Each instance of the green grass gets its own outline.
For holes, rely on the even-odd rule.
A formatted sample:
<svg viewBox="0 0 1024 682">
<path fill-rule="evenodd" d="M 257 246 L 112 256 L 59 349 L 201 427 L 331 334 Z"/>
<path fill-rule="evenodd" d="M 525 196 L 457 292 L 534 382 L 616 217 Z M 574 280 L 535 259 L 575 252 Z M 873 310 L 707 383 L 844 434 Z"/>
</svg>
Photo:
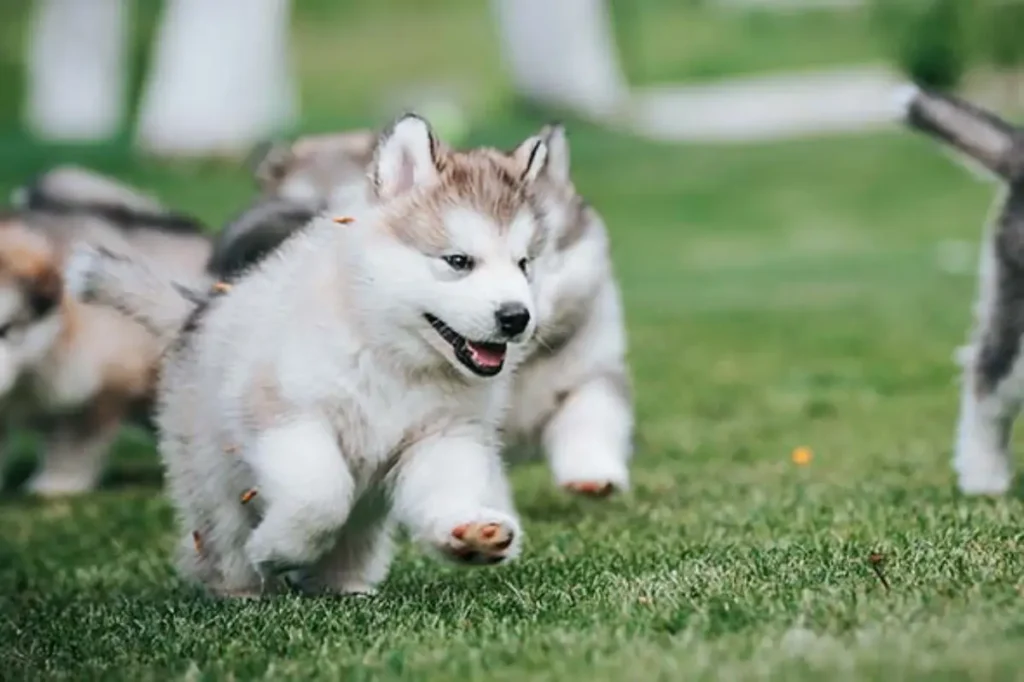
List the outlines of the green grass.
<svg viewBox="0 0 1024 682">
<path fill-rule="evenodd" d="M 624 70 L 628 79 L 635 84 L 668 83 L 686 81 L 712 81 L 739 75 L 751 75 L 804 69 L 855 66 L 887 61 L 889 57 L 889 36 L 879 35 L 868 8 L 824 8 L 802 11 L 724 7 L 711 0 L 613 0 L 616 33 Z"/>
<path fill-rule="evenodd" d="M 149 444 L 136 438 L 121 443 L 104 490 L 79 499 L 44 503 L 9 493 L 0 500 L 0 680 L 235 679 L 653 681 L 719 679 L 1017 679 L 1024 628 L 1024 507 L 1019 497 L 970 501 L 955 494 L 948 464 L 957 397 L 951 350 L 964 340 L 974 279 L 941 266 L 945 243 L 966 242 L 968 270 L 992 190 L 911 135 L 895 134 L 745 147 L 659 147 L 570 123 L 578 186 L 607 217 L 626 302 L 638 404 L 638 444 L 632 493 L 603 503 L 574 500 L 554 489 L 540 463 L 516 466 L 512 476 L 528 536 L 522 560 L 507 567 L 466 571 L 438 564 L 405 546 L 379 596 L 368 600 L 283 597 L 256 603 L 214 603 L 181 583 L 171 569 L 172 518 L 158 487 L 159 467 Z M 239 170 L 200 164 L 167 166 L 131 159 L 120 142 L 96 149 L 40 148 L 10 133 L 4 139 L 0 194 L 57 159 L 74 158 L 160 193 L 170 204 L 216 222 L 228 217 L 252 192 Z M 393 84 L 407 77 L 405 57 L 392 56 L 391 66 L 354 66 L 332 87 L 328 65 L 305 59 L 309 128 L 372 120 L 379 83 L 364 68 Z M 461 18 L 451 23 L 433 16 L 433 42 L 451 49 L 432 58 L 439 71 L 479 85 L 482 112 L 502 101 L 502 81 L 490 82 L 494 53 L 467 58 L 486 41 L 459 43 L 447 28 L 464 26 L 478 10 L 449 3 L 437 9 Z M 505 110 L 478 117 L 470 143 L 511 144 L 542 121 Z M 304 32 L 303 53 L 329 54 L 330 25 Z M 10 479 L 22 480 L 32 465 L 28 441 L 21 446 Z M 884 590 L 866 560 L 881 551 L 891 591 Z M 804 468 L 789 460 L 795 446 L 812 447 L 815 459 Z M 387 37 L 384 20 L 367 8 L 367 26 Z M 358 26 L 338 26 L 338 33 L 358 40 Z M 416 59 L 426 59 L 424 44 L 409 40 Z M 349 99 L 349 76 L 366 101 Z"/>
</svg>

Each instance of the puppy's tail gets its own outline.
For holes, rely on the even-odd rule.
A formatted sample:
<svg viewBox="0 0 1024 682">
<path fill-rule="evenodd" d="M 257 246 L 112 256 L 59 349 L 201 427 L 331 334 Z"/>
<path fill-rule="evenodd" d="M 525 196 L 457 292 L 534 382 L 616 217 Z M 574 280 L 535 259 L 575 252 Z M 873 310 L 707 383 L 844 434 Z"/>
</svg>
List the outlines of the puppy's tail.
<svg viewBox="0 0 1024 682">
<path fill-rule="evenodd" d="M 951 95 L 942 94 L 915 86 L 904 86 L 897 95 L 901 113 L 907 125 L 940 140 L 1005 181 L 1011 181 L 1021 176 L 1024 169 L 1024 146 L 1021 134 L 1016 128 L 992 113 Z"/>
<path fill-rule="evenodd" d="M 227 225 L 217 234 L 207 268 L 210 274 L 221 279 L 227 279 L 254 266 L 279 247 L 283 242 L 310 222 L 317 215 L 317 208 L 312 205 L 281 199 L 274 198 L 256 204 L 245 211 Z"/>
<path fill-rule="evenodd" d="M 204 282 L 179 282 L 159 272 L 142 259 L 113 252 L 103 247 L 79 245 L 72 252 L 65 264 L 65 285 L 69 293 L 83 302 L 112 308 L 142 324 L 164 343 L 173 339 L 191 314 L 205 299 Z"/>
</svg>

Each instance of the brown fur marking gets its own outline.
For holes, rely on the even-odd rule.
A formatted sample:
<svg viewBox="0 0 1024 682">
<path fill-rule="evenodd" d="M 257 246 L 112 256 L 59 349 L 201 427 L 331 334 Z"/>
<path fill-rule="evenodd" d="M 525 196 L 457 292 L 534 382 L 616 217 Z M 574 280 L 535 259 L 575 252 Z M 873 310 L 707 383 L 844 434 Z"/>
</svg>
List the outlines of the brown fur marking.
<svg viewBox="0 0 1024 682">
<path fill-rule="evenodd" d="M 445 233 L 444 214 L 447 209 L 457 206 L 466 206 L 493 219 L 499 230 L 507 230 L 515 218 L 525 209 L 536 216 L 541 212 L 533 196 L 519 179 L 521 170 L 515 160 L 494 149 L 480 148 L 460 153 L 439 148 L 436 162 L 440 178 L 437 184 L 423 190 L 414 192 L 403 200 L 395 202 L 384 218 L 385 225 L 397 239 L 426 254 L 438 254 L 450 243 Z M 538 250 L 546 235 L 539 229 L 534 237 Z"/>
</svg>

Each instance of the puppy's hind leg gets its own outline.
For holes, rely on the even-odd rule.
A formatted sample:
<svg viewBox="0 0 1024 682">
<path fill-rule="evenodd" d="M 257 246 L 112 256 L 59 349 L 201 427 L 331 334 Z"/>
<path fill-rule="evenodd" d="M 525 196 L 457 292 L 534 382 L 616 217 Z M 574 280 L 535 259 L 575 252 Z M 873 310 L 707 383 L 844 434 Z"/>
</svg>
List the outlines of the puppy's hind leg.
<svg viewBox="0 0 1024 682">
<path fill-rule="evenodd" d="M 1024 389 L 1024 355 L 1021 343 L 1024 332 L 1024 270 L 1019 269 L 1004 254 L 996 255 L 997 244 L 988 244 L 983 255 L 981 295 L 977 312 L 979 322 L 972 351 L 964 355 L 961 400 L 954 461 L 959 487 L 965 494 L 1004 494 L 1012 485 L 1013 471 L 1009 450 L 1010 435 Z"/>
<path fill-rule="evenodd" d="M 569 393 L 560 403 L 555 413 L 545 425 L 541 435 L 546 456 L 557 484 L 575 493 L 592 496 L 603 496 L 629 487 L 628 463 L 632 453 L 633 415 L 628 380 L 624 372 L 614 372 L 593 378 Z"/>
<path fill-rule="evenodd" d="M 264 431 L 257 439 L 254 448 L 245 456 L 254 474 L 258 496 L 255 500 L 263 510 L 263 518 L 246 542 L 245 551 L 249 559 L 262 575 L 270 576 L 314 564 L 332 545 L 338 532 L 346 522 L 354 500 L 355 483 L 330 426 L 323 420 L 307 415 Z"/>
<path fill-rule="evenodd" d="M 94 400 L 93 404 L 80 413 L 59 419 L 52 433 L 47 434 L 39 468 L 27 485 L 28 491 L 41 496 L 52 496 L 76 494 L 90 491 L 97 485 L 111 447 L 117 435 L 121 420 L 123 404 L 101 397 Z"/>
<path fill-rule="evenodd" d="M 377 585 L 386 578 L 393 554 L 393 523 L 384 516 L 366 523 L 351 523 L 343 530 L 334 547 L 310 570 L 300 578 L 300 588 L 310 592 L 327 592 L 339 594 L 375 594 Z"/>
</svg>

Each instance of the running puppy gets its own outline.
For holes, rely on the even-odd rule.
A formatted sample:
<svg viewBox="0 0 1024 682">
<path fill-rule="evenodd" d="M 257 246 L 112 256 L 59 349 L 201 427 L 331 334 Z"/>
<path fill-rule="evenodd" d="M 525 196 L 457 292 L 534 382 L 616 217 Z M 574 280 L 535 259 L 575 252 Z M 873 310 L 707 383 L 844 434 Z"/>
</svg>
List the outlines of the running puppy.
<svg viewBox="0 0 1024 682">
<path fill-rule="evenodd" d="M 484 152 L 456 153 L 441 145 L 424 119 L 407 114 L 381 135 L 370 167 L 373 201 L 344 226 L 322 216 L 234 283 L 213 293 L 194 292 L 150 270 L 145 264 L 108 251 L 81 251 L 68 267 L 68 279 L 81 297 L 130 313 L 172 344 L 163 364 L 157 419 L 170 491 L 181 525 L 180 568 L 219 595 L 258 595 L 278 582 L 267 579 L 283 574 L 307 591 L 368 592 L 385 577 L 390 562 L 392 525 L 402 523 L 423 544 L 461 563 L 498 563 L 516 556 L 523 538 L 499 455 L 498 431 L 513 380 L 505 364 L 510 344 L 527 342 L 536 327 L 530 271 L 548 236 L 532 191 L 548 150 L 542 139 L 528 138 L 512 157 Z"/>
<path fill-rule="evenodd" d="M 578 493 L 600 497 L 628 487 L 634 423 L 630 376 L 626 358 L 626 332 L 618 285 L 612 268 L 607 231 L 599 213 L 577 193 L 570 174 L 570 149 L 563 125 L 549 125 L 539 135 L 547 143 L 548 157 L 537 178 L 536 189 L 552 238 L 534 265 L 537 300 L 537 335 L 520 355 L 512 406 L 504 426 L 511 440 L 530 446 L 541 444 L 557 485 Z M 292 152 L 282 148 L 269 156 L 259 181 L 268 195 L 318 196 L 322 206 L 329 203 L 340 213 L 359 206 L 366 194 L 366 173 L 357 170 L 368 159 L 363 149 L 374 136 L 362 131 L 301 141 Z M 248 214 L 255 219 L 226 232 L 218 244 L 220 263 L 229 264 L 211 271 L 226 278 L 259 261 L 303 224 L 300 218 L 283 230 L 283 221 L 258 215 L 261 203 Z"/>
<path fill-rule="evenodd" d="M 17 193 L 18 209 L 0 217 L 0 402 L 4 427 L 19 424 L 38 427 L 45 437 L 38 470 L 28 483 L 28 491 L 42 495 L 74 494 L 92 489 L 98 481 L 112 443 L 124 419 L 144 415 L 155 386 L 155 373 L 160 349 L 152 335 L 141 326 L 108 309 L 83 304 L 65 295 L 61 273 L 66 255 L 75 243 L 84 242 L 145 253 L 199 275 L 209 254 L 209 244 L 194 222 L 169 212 L 153 200 L 108 178 L 75 167 L 60 167 L 46 174 Z"/>
<path fill-rule="evenodd" d="M 968 494 L 1003 494 L 1012 485 L 1013 469 L 1008 448 L 1012 426 L 1024 397 L 1024 356 L 1021 346 L 1024 335 L 1024 133 L 992 114 L 957 98 L 922 89 L 908 88 L 901 97 L 906 123 L 957 151 L 963 157 L 1001 180 L 1005 187 L 998 209 L 984 239 L 980 268 L 978 300 L 975 309 L 975 326 L 970 344 L 958 354 L 964 370 L 954 463 L 960 490 Z"/>
</svg>

